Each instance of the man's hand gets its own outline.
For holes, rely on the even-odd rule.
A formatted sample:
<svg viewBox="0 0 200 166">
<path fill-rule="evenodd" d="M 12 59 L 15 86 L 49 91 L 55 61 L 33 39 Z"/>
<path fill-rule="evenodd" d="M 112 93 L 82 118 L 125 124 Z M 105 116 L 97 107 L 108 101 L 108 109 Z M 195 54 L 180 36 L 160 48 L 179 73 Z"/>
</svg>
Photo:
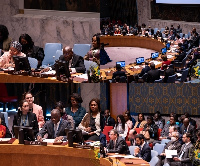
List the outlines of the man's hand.
<svg viewBox="0 0 200 166">
<path fill-rule="evenodd" d="M 37 136 L 37 140 L 41 142 L 43 141 L 41 140 L 43 140 L 41 136 Z"/>
<path fill-rule="evenodd" d="M 40 73 L 47 72 L 51 69 L 48 67 L 43 69 L 40 71 Z"/>
<path fill-rule="evenodd" d="M 166 156 L 166 154 L 165 153 L 161 153 L 160 156 Z"/>
<path fill-rule="evenodd" d="M 54 142 L 62 142 L 63 138 L 63 136 L 58 136 L 60 137 L 56 137 Z"/>
<path fill-rule="evenodd" d="M 134 153 L 137 154 L 140 152 L 140 148 L 138 147 L 137 146 L 134 150 Z"/>
<path fill-rule="evenodd" d="M 175 161 L 181 161 L 179 158 L 175 157 L 172 159 Z"/>
</svg>

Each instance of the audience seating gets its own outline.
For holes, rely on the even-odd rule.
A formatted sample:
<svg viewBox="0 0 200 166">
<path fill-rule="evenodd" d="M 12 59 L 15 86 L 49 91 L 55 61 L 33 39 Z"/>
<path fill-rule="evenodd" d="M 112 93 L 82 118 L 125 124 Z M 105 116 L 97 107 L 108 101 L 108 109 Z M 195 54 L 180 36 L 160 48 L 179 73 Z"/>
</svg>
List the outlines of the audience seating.
<svg viewBox="0 0 200 166">
<path fill-rule="evenodd" d="M 135 128 L 135 132 L 136 130 L 137 134 L 140 134 L 140 130 L 141 131 L 144 129 L 142 128 Z"/>
<path fill-rule="evenodd" d="M 139 146 L 129 146 L 129 150 L 131 155 L 135 154 L 134 153 L 134 149 Z"/>
<path fill-rule="evenodd" d="M 61 50 L 57 50 L 55 56 L 55 61 L 58 60 L 61 55 L 63 55 L 63 51 Z"/>
<path fill-rule="evenodd" d="M 175 80 L 177 75 L 175 74 L 173 75 L 168 77 L 167 82 L 168 83 L 175 83 Z"/>
<path fill-rule="evenodd" d="M 154 156 L 149 163 L 150 165 L 151 166 L 156 166 L 157 162 L 158 164 L 159 158 L 156 156 Z"/>
<path fill-rule="evenodd" d="M 158 129 L 158 139 L 159 141 L 159 137 L 161 136 L 162 129 Z"/>
<path fill-rule="evenodd" d="M 157 151 L 158 153 L 159 156 L 162 152 L 165 146 L 165 144 L 160 144 L 156 143 L 153 148 L 153 150 Z"/>
<path fill-rule="evenodd" d="M 162 166 L 171 166 L 167 163 L 166 163 Z"/>
<path fill-rule="evenodd" d="M 158 152 L 154 150 L 151 150 L 151 160 L 154 156 L 158 156 Z"/>
<path fill-rule="evenodd" d="M 28 59 L 30 66 L 32 69 L 36 69 L 38 64 L 38 60 L 34 58 L 30 57 L 28 57 Z"/>
<path fill-rule="evenodd" d="M 75 54 L 80 56 L 84 57 L 91 48 L 91 44 L 74 44 L 73 51 Z"/>
<path fill-rule="evenodd" d="M 106 135 L 106 140 L 109 141 L 109 132 L 112 128 L 113 130 L 113 126 L 105 126 L 102 133 L 105 135 Z"/>
<path fill-rule="evenodd" d="M 7 88 L 5 83 L 0 83 L 0 93 L 1 91 L 0 96 L 0 103 L 3 103 L 3 112 L 6 112 L 7 103 L 12 102 L 17 102 L 18 97 L 16 96 L 8 96 Z"/>
<path fill-rule="evenodd" d="M 183 33 L 178 34 L 180 35 L 180 38 L 183 38 Z"/>
<path fill-rule="evenodd" d="M 163 33 L 165 29 L 166 28 L 161 28 L 160 32 Z"/>
<path fill-rule="evenodd" d="M 163 81 L 163 79 L 161 77 L 159 80 L 155 80 L 154 83 L 162 83 Z"/>
<path fill-rule="evenodd" d="M 139 77 L 139 79 L 143 79 L 145 83 L 146 81 L 147 83 L 147 80 L 148 74 L 146 73 L 141 77 Z"/>
<path fill-rule="evenodd" d="M 62 50 L 62 44 L 60 43 L 46 43 L 45 45 L 44 52 L 45 56 L 43 60 L 42 65 L 43 67 L 47 67 L 49 65 L 53 65 L 55 63 L 55 59 L 56 51 L 58 50 Z"/>
<path fill-rule="evenodd" d="M 5 122 L 8 128 L 8 113 L 6 112 L 2 112 L 0 113 L 4 114 Z"/>
<path fill-rule="evenodd" d="M 168 139 L 162 139 L 161 144 L 166 144 L 171 141 Z"/>
<path fill-rule="evenodd" d="M 127 81 L 125 76 L 121 76 L 120 79 L 120 83 L 126 83 Z"/>
<path fill-rule="evenodd" d="M 130 141 L 126 141 L 126 144 L 129 146 L 131 146 L 131 142 Z"/>
<path fill-rule="evenodd" d="M 158 28 L 154 28 L 154 33 L 155 35 L 158 30 Z"/>
<path fill-rule="evenodd" d="M 181 61 L 183 62 L 178 62 L 174 61 L 174 69 L 179 68 L 177 69 L 181 68 L 181 69 L 185 67 L 186 65 L 187 56 Z"/>
</svg>

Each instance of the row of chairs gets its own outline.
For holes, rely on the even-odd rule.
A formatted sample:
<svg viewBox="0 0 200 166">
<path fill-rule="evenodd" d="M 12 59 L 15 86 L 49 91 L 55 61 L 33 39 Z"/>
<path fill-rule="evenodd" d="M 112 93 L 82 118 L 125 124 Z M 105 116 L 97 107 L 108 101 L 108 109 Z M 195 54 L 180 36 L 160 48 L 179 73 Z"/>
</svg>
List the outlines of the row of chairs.
<svg viewBox="0 0 200 166">
<path fill-rule="evenodd" d="M 63 45 L 60 43 L 46 43 L 45 45 L 44 52 L 45 56 L 42 63 L 42 67 L 44 67 L 44 68 L 55 63 L 55 60 L 59 59 L 59 57 L 63 54 L 62 47 L 63 49 Z M 74 44 L 73 51 L 76 54 L 80 56 L 84 57 L 91 48 L 91 44 Z M 34 58 L 28 57 L 28 58 L 31 68 L 37 68 L 37 64 L 38 64 L 37 60 Z M 85 61 L 85 63 L 87 71 L 91 65 L 96 65 L 91 62 Z"/>
</svg>

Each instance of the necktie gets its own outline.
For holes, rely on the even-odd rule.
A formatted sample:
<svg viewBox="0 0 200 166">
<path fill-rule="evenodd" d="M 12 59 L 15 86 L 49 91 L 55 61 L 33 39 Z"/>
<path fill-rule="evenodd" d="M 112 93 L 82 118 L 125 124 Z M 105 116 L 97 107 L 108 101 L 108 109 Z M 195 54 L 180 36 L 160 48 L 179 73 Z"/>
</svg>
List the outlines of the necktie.
<svg viewBox="0 0 200 166">
<path fill-rule="evenodd" d="M 54 136 L 56 139 L 57 128 L 57 124 L 54 124 Z"/>
<path fill-rule="evenodd" d="M 180 159 L 182 159 L 182 157 L 185 151 L 186 145 L 185 143 L 185 145 L 179 158 Z"/>
</svg>

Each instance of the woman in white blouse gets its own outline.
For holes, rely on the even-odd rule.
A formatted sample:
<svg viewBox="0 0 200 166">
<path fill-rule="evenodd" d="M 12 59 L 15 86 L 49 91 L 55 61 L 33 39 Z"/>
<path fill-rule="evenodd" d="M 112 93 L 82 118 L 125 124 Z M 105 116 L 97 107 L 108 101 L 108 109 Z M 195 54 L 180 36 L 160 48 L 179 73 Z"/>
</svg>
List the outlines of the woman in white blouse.
<svg viewBox="0 0 200 166">
<path fill-rule="evenodd" d="M 120 136 L 125 139 L 127 135 L 128 131 L 128 126 L 125 122 L 124 116 L 122 115 L 118 115 L 117 118 L 117 122 L 114 129 L 118 131 L 119 136 Z"/>
</svg>

